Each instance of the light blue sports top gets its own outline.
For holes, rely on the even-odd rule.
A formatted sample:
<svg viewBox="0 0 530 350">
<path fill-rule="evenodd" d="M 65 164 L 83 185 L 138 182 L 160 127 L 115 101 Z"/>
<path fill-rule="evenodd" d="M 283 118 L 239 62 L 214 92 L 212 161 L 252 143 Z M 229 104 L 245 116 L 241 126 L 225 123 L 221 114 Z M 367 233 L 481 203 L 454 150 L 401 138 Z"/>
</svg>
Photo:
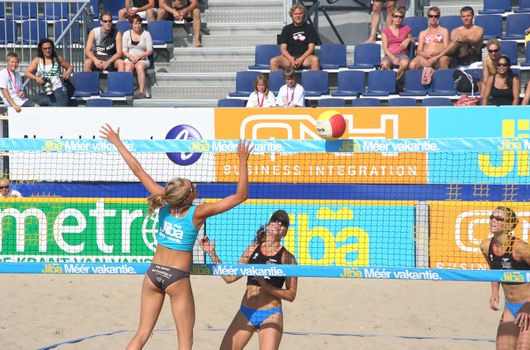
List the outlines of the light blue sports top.
<svg viewBox="0 0 530 350">
<path fill-rule="evenodd" d="M 180 218 L 174 216 L 170 214 L 169 205 L 166 204 L 159 212 L 159 229 L 157 235 L 158 244 L 170 249 L 182 251 L 191 251 L 193 248 L 197 237 L 198 231 L 193 225 L 193 218 L 196 206 L 191 206 L 184 217 Z"/>
</svg>

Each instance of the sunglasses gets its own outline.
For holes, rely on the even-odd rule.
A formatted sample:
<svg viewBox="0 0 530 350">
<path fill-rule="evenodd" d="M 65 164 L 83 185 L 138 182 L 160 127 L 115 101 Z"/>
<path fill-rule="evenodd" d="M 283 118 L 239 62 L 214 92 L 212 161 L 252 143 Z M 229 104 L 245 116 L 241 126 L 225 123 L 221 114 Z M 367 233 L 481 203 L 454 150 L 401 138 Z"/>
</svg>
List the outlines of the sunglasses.
<svg viewBox="0 0 530 350">
<path fill-rule="evenodd" d="M 498 63 L 497 66 L 500 67 L 507 67 L 510 66 L 506 63 Z"/>
<path fill-rule="evenodd" d="M 101 22 L 106 23 L 112 23 L 112 20 L 101 20 Z"/>
<path fill-rule="evenodd" d="M 441 16 L 439 15 L 428 15 L 429 18 L 438 18 Z"/>
<path fill-rule="evenodd" d="M 490 215 L 490 220 L 493 220 L 494 219 L 499 222 L 504 222 L 505 220 L 505 218 L 493 215 Z"/>
<path fill-rule="evenodd" d="M 0 186 L 0 189 L 9 189 L 9 186 Z"/>
<path fill-rule="evenodd" d="M 285 223 L 285 221 L 278 218 L 271 218 L 270 222 L 273 223 L 277 223 L 285 227 L 289 226 L 288 225 L 286 221 Z"/>
<path fill-rule="evenodd" d="M 402 20 L 403 16 L 399 15 L 393 15 L 394 18 L 401 18 Z"/>
<path fill-rule="evenodd" d="M 499 51 L 499 49 L 488 49 L 488 52 L 491 53 L 495 53 Z"/>
</svg>

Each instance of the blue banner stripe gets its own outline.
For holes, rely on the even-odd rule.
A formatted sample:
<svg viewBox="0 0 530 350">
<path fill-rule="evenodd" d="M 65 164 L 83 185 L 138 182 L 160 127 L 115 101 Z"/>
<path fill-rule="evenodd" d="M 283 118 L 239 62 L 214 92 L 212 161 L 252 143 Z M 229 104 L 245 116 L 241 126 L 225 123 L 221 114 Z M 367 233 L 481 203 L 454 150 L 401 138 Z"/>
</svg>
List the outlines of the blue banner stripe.
<svg viewBox="0 0 530 350">
<path fill-rule="evenodd" d="M 402 268 L 392 267 L 388 268 L 376 267 L 305 266 L 297 265 L 276 265 L 194 264 L 191 271 L 193 275 L 234 276 L 281 276 L 347 278 L 380 279 L 431 280 L 516 282 L 525 283 L 530 282 L 530 271 L 476 270 L 437 269 L 421 268 Z M 45 263 L 35 262 L 33 263 L 0 263 L 0 273 L 61 274 L 144 274 L 150 264 L 134 263 Z"/>
<path fill-rule="evenodd" d="M 530 150 L 530 138 L 501 138 L 472 138 L 391 139 L 350 139 L 329 141 L 321 140 L 252 140 L 255 153 L 347 152 L 390 153 L 417 153 L 460 152 L 464 151 L 473 152 L 492 152 L 522 150 Z M 0 138 L 0 150 L 7 151 L 30 151 L 71 152 L 116 152 L 115 147 L 104 139 L 30 139 Z M 133 152 L 175 152 L 198 153 L 202 152 L 221 153 L 233 153 L 237 151 L 238 140 L 124 140 L 125 145 Z"/>
</svg>

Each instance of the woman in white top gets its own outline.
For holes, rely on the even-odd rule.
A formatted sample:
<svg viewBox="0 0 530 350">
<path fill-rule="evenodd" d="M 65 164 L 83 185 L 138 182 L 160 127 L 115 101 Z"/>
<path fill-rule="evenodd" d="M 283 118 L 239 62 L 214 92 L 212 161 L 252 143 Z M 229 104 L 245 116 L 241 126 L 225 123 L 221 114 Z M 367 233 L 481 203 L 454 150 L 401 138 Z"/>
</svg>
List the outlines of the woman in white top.
<svg viewBox="0 0 530 350">
<path fill-rule="evenodd" d="M 123 33 L 122 46 L 125 64 L 125 71 L 130 72 L 136 70 L 139 88 L 139 93 L 138 98 L 144 98 L 145 78 L 145 71 L 150 65 L 149 56 L 151 56 L 153 52 L 152 38 L 149 32 L 142 29 L 142 18 L 137 14 L 130 17 L 132 29 Z"/>
<path fill-rule="evenodd" d="M 287 68 L 284 72 L 283 76 L 286 84 L 281 87 L 278 93 L 276 101 L 277 106 L 282 107 L 305 107 L 305 91 L 302 85 L 297 83 L 295 74 L 297 74 L 293 68 Z"/>
<path fill-rule="evenodd" d="M 39 86 L 38 101 L 40 106 L 67 106 L 69 99 L 63 81 L 69 77 L 72 73 L 73 69 L 69 62 L 61 56 L 56 53 L 54 44 L 52 40 L 45 38 L 39 42 L 37 50 L 37 55 L 32 61 L 25 72 L 25 76 L 35 81 Z"/>
<path fill-rule="evenodd" d="M 247 102 L 246 107 L 253 108 L 270 107 L 274 107 L 276 104 L 274 95 L 269 89 L 268 81 L 263 74 L 259 74 L 256 78 L 254 82 L 254 92 L 251 93 Z"/>
</svg>

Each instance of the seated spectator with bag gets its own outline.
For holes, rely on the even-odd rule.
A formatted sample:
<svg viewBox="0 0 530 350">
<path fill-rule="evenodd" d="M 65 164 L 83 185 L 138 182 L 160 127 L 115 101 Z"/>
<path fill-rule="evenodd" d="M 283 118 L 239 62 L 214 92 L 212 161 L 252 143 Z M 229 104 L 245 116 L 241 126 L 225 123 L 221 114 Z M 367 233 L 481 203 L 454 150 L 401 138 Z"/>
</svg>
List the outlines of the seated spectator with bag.
<svg viewBox="0 0 530 350">
<path fill-rule="evenodd" d="M 511 63 L 509 57 L 504 55 L 501 55 L 498 60 L 497 67 L 497 72 L 493 76 L 489 76 L 487 82 L 485 80 L 482 105 L 519 105 L 520 82 L 519 78 L 511 69 Z"/>
<path fill-rule="evenodd" d="M 130 72 L 136 71 L 138 80 L 139 90 L 138 98 L 145 98 L 144 94 L 146 75 L 146 70 L 150 65 L 149 55 L 152 56 L 153 50 L 152 37 L 148 31 L 142 29 L 142 18 L 138 15 L 134 15 L 130 17 L 132 29 L 123 33 L 123 52 L 125 64 L 125 71 Z"/>
<path fill-rule="evenodd" d="M 37 55 L 32 61 L 25 72 L 25 76 L 35 81 L 39 85 L 38 100 L 39 105 L 44 106 L 68 106 L 69 97 L 64 82 L 71 76 L 73 69 L 69 62 L 63 57 L 58 55 L 55 50 L 55 45 L 51 39 L 45 38 L 40 41 L 37 48 Z M 61 73 L 61 68 L 65 71 Z"/>
</svg>

